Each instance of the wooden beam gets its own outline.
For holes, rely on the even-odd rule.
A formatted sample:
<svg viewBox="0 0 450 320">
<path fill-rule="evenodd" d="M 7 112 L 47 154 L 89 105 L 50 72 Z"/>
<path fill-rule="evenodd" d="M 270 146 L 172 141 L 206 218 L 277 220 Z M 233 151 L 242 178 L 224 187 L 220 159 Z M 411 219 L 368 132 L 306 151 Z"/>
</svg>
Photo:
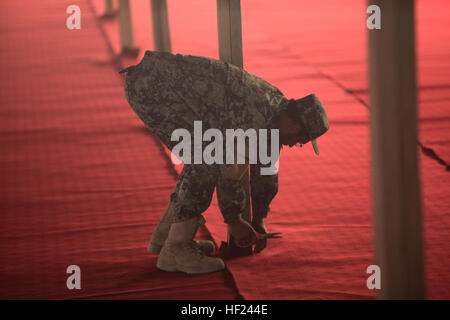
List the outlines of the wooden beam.
<svg viewBox="0 0 450 320">
<path fill-rule="evenodd" d="M 414 0 L 398 0 L 394 1 L 370 0 L 369 3 L 379 6 L 381 10 L 381 30 L 369 30 L 370 103 L 371 107 L 371 143 L 372 161 L 373 207 L 375 234 L 376 260 L 381 269 L 381 288 L 378 297 L 382 299 L 421 299 L 425 298 L 422 232 L 421 197 L 418 170 L 417 141 L 415 47 Z"/>
<path fill-rule="evenodd" d="M 156 51 L 160 51 L 171 52 L 171 44 L 169 24 L 167 4 L 166 0 L 151 0 L 151 5 L 152 21 L 153 29 L 154 47 Z"/>
<path fill-rule="evenodd" d="M 240 0 L 217 0 L 218 33 L 219 47 L 219 56 L 221 60 L 228 62 L 240 67 L 243 67 L 242 40 L 241 9 Z"/>
</svg>

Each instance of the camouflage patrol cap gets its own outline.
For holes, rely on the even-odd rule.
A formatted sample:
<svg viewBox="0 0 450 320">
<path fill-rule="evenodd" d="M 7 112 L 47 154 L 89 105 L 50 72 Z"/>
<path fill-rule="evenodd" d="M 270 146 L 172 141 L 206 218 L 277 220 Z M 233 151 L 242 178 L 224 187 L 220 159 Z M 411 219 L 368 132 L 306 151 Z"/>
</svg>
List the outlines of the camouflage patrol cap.
<svg viewBox="0 0 450 320">
<path fill-rule="evenodd" d="M 312 143 L 314 150 L 317 155 L 319 154 L 319 150 L 316 138 L 324 134 L 329 128 L 329 124 L 326 112 L 322 104 L 314 93 L 300 99 L 295 100 L 295 106 L 297 110 L 297 115 L 301 123 L 302 127 L 306 129 L 307 134 L 309 138 Z"/>
</svg>

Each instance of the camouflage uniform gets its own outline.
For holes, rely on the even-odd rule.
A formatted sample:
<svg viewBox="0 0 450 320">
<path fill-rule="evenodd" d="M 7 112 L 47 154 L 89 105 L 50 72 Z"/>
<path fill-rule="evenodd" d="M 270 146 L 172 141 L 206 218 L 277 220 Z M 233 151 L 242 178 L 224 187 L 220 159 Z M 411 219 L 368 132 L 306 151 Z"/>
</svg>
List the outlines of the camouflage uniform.
<svg viewBox="0 0 450 320">
<path fill-rule="evenodd" d="M 210 128 L 220 129 L 225 136 L 225 129 L 269 129 L 274 128 L 276 117 L 287 107 L 288 101 L 280 91 L 263 80 L 234 65 L 221 61 L 196 56 L 147 51 L 140 64 L 124 69 L 128 72 L 125 83 L 125 95 L 132 108 L 148 128 L 171 150 L 179 141 L 171 141 L 172 132 L 176 129 L 183 128 L 189 130 L 193 136 L 194 120 L 202 121 L 203 132 Z M 229 223 L 238 218 L 245 206 L 245 193 L 239 181 L 230 178 L 225 174 L 224 165 L 186 164 L 179 176 L 171 200 L 175 205 L 175 212 L 173 222 L 181 222 L 201 214 L 209 207 L 215 187 L 218 187 L 219 205 L 225 221 Z M 261 175 L 259 165 L 250 165 L 250 179 L 253 213 L 254 217 L 266 217 L 270 203 L 278 189 L 278 175 Z"/>
</svg>

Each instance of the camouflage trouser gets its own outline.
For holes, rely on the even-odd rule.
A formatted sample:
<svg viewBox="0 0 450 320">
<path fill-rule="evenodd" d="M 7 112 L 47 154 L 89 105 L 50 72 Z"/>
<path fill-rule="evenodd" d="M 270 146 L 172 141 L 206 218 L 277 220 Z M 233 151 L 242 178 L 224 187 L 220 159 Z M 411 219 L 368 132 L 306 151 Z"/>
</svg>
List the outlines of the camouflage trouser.
<svg viewBox="0 0 450 320">
<path fill-rule="evenodd" d="M 232 179 L 225 174 L 225 165 L 186 164 L 177 180 L 175 189 L 170 198 L 174 209 L 173 222 L 181 222 L 202 214 L 210 205 L 215 187 L 217 187 L 219 206 L 226 223 L 231 222 L 238 218 L 246 206 L 245 192 L 239 180 Z M 183 98 L 169 91 L 163 78 L 153 79 L 154 75 L 150 72 L 137 67 L 130 67 L 125 82 L 125 95 L 132 108 L 148 128 L 171 150 L 177 142 L 170 141 L 172 132 L 179 128 L 184 128 L 192 132 L 193 120 L 200 120 L 192 107 L 187 105 Z M 266 217 L 270 203 L 278 189 L 278 175 L 266 176 L 260 175 L 260 167 L 256 165 L 251 165 L 250 177 L 253 217 Z"/>
<path fill-rule="evenodd" d="M 174 206 L 173 222 L 179 222 L 184 221 L 199 215 L 208 209 L 212 198 L 215 187 L 217 187 L 217 191 L 219 202 L 219 206 L 225 222 L 229 223 L 236 219 L 245 207 L 246 202 L 244 190 L 241 185 L 241 181 L 228 178 L 222 173 L 219 165 L 205 165 L 200 164 L 196 165 L 185 165 L 177 180 L 174 192 L 172 194 L 170 200 Z"/>
<path fill-rule="evenodd" d="M 219 207 L 226 223 L 231 222 L 236 219 L 246 206 L 245 193 L 240 181 L 228 178 L 223 174 L 222 169 L 223 165 L 185 165 L 177 180 L 174 192 L 172 193 L 170 201 L 174 204 L 174 211 L 173 222 L 179 222 L 184 221 L 201 214 L 209 208 L 215 187 L 217 187 L 217 192 Z M 270 203 L 277 192 L 278 188 L 278 175 L 264 176 L 260 175 L 260 168 L 257 166 L 251 166 L 250 175 L 251 193 L 253 213 L 253 218 L 266 218 Z"/>
</svg>

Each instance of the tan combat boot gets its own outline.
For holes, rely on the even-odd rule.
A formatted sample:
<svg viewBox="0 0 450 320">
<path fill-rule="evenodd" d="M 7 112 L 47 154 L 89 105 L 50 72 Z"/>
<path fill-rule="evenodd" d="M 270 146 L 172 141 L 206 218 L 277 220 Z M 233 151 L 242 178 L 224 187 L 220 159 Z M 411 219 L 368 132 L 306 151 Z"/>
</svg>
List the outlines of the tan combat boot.
<svg viewBox="0 0 450 320">
<path fill-rule="evenodd" d="M 152 234 L 150 242 L 148 246 L 147 250 L 155 254 L 160 254 L 160 252 L 168 235 L 171 224 L 171 219 L 173 211 L 173 204 L 171 201 L 165 213 L 159 222 L 156 228 Z M 213 242 L 208 240 L 194 240 L 197 246 L 207 255 L 211 254 L 215 250 L 215 246 Z M 205 219 L 201 215 L 201 219 L 198 220 L 198 224 L 197 228 L 205 223 Z M 197 230 L 193 233 L 195 234 Z"/>
<path fill-rule="evenodd" d="M 169 233 L 157 261 L 157 268 L 165 271 L 174 272 L 179 271 L 191 274 L 198 274 L 209 273 L 219 271 L 225 268 L 224 262 L 219 258 L 208 257 L 204 253 L 197 245 L 193 239 L 197 230 L 201 217 L 196 217 L 186 221 L 171 224 Z"/>
</svg>

